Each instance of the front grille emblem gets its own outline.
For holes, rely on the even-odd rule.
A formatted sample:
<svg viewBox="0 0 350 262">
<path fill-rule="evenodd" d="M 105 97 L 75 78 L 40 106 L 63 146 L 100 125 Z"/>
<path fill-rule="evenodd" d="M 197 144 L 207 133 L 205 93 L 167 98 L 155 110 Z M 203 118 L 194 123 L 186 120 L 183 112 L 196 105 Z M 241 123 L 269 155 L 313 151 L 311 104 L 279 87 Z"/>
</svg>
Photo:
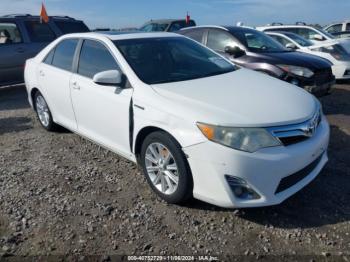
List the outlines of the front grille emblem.
<svg viewBox="0 0 350 262">
<path fill-rule="evenodd" d="M 311 138 L 316 132 L 319 125 L 321 121 L 321 112 L 319 109 L 313 116 L 312 118 L 302 123 L 283 126 L 271 127 L 267 129 L 272 133 L 272 135 L 279 139 L 284 146 L 289 145 L 301 142 L 308 138 Z"/>
<path fill-rule="evenodd" d="M 317 113 L 306 125 L 306 126 L 302 128 L 302 130 L 305 134 L 305 136 L 310 137 L 312 137 L 315 132 L 318 125 L 320 115 Z"/>
</svg>

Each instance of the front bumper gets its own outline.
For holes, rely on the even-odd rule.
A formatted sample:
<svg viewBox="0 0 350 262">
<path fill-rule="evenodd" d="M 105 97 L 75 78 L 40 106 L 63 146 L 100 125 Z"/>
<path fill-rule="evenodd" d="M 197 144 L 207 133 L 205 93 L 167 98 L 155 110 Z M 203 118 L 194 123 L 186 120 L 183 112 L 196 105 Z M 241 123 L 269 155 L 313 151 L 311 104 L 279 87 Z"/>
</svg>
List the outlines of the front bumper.
<svg viewBox="0 0 350 262">
<path fill-rule="evenodd" d="M 332 71 L 336 79 L 340 80 L 343 79 L 350 79 L 350 63 L 348 62 L 340 62 L 332 66 Z"/>
<path fill-rule="evenodd" d="M 323 96 L 330 93 L 331 91 L 332 86 L 335 84 L 335 80 L 332 80 L 332 81 L 317 85 L 305 85 L 304 88 L 307 91 L 313 94 L 318 97 Z"/>
<path fill-rule="evenodd" d="M 184 148 L 184 152 L 188 155 L 188 159 L 192 172 L 194 183 L 193 195 L 196 198 L 215 205 L 228 208 L 237 208 L 266 206 L 278 204 L 297 192 L 313 180 L 319 173 L 328 160 L 327 151 L 329 136 L 329 126 L 327 121 L 324 116 L 314 136 L 304 141 L 287 147 L 283 146 L 267 148 L 258 151 L 254 153 L 249 153 L 236 150 L 220 145 L 210 141 Z M 225 175 L 230 175 L 244 179 L 253 190 L 260 195 L 260 199 L 240 199 L 235 196 L 226 180 Z M 282 179 L 303 169 L 318 158 L 320 158 L 317 164 L 310 173 L 296 183 L 284 190 L 278 193 L 276 191 Z"/>
</svg>

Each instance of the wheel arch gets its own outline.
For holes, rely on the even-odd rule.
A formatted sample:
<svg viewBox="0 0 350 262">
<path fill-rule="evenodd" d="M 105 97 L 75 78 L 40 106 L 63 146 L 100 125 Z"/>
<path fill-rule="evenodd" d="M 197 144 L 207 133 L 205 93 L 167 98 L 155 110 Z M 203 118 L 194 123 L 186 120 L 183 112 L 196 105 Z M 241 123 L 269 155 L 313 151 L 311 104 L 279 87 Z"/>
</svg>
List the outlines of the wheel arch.
<svg viewBox="0 0 350 262">
<path fill-rule="evenodd" d="M 153 126 L 146 126 L 139 130 L 139 131 L 136 136 L 134 148 L 134 153 L 136 157 L 137 162 L 139 163 L 139 159 L 141 151 L 142 144 L 145 138 L 150 134 L 157 131 L 161 131 L 164 132 L 171 137 L 182 147 L 179 141 L 170 133 L 166 130 L 159 127 Z"/>
<path fill-rule="evenodd" d="M 36 109 L 36 107 L 34 99 L 35 98 L 35 94 L 38 92 L 40 92 L 40 90 L 38 88 L 34 87 L 30 90 L 30 97 L 32 104 L 32 105 L 35 111 Z"/>
</svg>

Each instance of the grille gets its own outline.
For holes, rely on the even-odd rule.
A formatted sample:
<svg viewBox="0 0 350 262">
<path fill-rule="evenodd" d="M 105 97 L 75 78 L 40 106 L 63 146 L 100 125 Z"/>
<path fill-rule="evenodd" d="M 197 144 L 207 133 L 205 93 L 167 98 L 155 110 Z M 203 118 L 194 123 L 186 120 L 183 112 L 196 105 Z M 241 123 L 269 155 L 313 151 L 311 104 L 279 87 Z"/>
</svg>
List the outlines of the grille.
<svg viewBox="0 0 350 262">
<path fill-rule="evenodd" d="M 297 183 L 303 179 L 307 176 L 314 170 L 321 160 L 323 155 L 323 152 L 318 158 L 304 168 L 297 172 L 282 179 L 281 180 L 275 192 L 275 194 L 277 194 L 289 188 Z"/>
<path fill-rule="evenodd" d="M 331 69 L 321 69 L 323 70 L 318 70 L 313 73 L 315 74 L 314 76 L 316 85 L 321 85 L 332 81 L 332 73 Z"/>
<path fill-rule="evenodd" d="M 302 142 L 308 139 L 308 137 L 304 136 L 294 136 L 290 137 L 282 137 L 278 139 L 283 143 L 284 146 L 288 146 L 294 144 Z"/>
<path fill-rule="evenodd" d="M 281 143 L 285 146 L 287 146 L 302 142 L 308 139 L 313 136 L 317 129 L 321 121 L 322 115 L 320 110 L 317 110 L 312 118 L 302 123 L 298 124 L 290 125 L 286 126 L 274 127 L 268 129 L 272 134 L 274 136 L 279 139 Z"/>
</svg>

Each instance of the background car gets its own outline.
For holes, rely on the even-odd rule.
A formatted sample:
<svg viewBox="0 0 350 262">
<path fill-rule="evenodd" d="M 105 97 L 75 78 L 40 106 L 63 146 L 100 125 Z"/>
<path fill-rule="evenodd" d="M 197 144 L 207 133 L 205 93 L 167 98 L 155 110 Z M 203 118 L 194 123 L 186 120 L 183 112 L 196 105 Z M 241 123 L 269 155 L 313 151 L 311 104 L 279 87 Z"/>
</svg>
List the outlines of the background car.
<svg viewBox="0 0 350 262">
<path fill-rule="evenodd" d="M 346 50 L 350 55 L 350 39 L 342 38 L 339 39 L 327 32 L 320 28 L 318 28 L 311 26 L 298 23 L 299 24 L 293 25 L 288 25 L 278 24 L 267 26 L 257 27 L 256 29 L 264 32 L 271 31 L 278 31 L 291 32 L 299 35 L 306 39 L 311 41 L 316 44 L 318 43 L 325 42 L 331 42 L 335 40 L 337 40 Z"/>
<path fill-rule="evenodd" d="M 340 44 L 335 41 L 332 43 L 325 43 L 315 44 L 308 40 L 296 34 L 288 32 L 278 31 L 274 31 L 272 32 L 267 32 L 268 35 L 273 38 L 287 48 L 301 52 L 315 55 L 324 58 L 328 60 L 332 63 L 332 71 L 334 76 L 338 79 L 350 79 L 350 55 L 346 51 Z"/>
<path fill-rule="evenodd" d="M 167 32 L 174 32 L 186 27 L 195 26 L 196 24 L 194 20 L 190 19 L 188 23 L 187 24 L 186 19 L 161 19 L 159 20 L 151 20 L 143 25 L 139 30 L 146 32 L 158 32 L 162 31 Z"/>
<path fill-rule="evenodd" d="M 8 15 L 0 17 L 0 86 L 23 83 L 23 73 L 25 61 L 29 58 L 33 57 L 49 43 L 64 34 L 76 32 L 88 32 L 89 28 L 85 25 L 83 21 L 77 20 L 73 18 L 65 16 L 49 16 L 49 23 L 40 23 L 40 16 L 22 15 Z"/>
<path fill-rule="evenodd" d="M 336 38 L 350 38 L 350 31 L 340 31 L 342 32 L 332 33 L 332 35 Z"/>
<path fill-rule="evenodd" d="M 344 36 L 347 34 L 342 34 L 342 33 L 347 32 L 348 35 L 349 34 L 350 28 L 350 21 L 342 21 L 344 22 L 329 24 L 331 25 L 326 26 L 322 29 L 325 29 L 323 30 L 335 36 Z"/>
<path fill-rule="evenodd" d="M 201 26 L 180 30 L 179 33 L 199 42 L 203 44 L 228 58 L 236 64 L 254 70 L 259 71 L 302 87 L 315 94 L 322 95 L 329 91 L 334 82 L 334 77 L 331 70 L 331 64 L 326 60 L 310 55 L 297 52 L 293 52 L 287 49 L 267 35 L 254 29 L 244 27 L 220 26 Z"/>
</svg>

